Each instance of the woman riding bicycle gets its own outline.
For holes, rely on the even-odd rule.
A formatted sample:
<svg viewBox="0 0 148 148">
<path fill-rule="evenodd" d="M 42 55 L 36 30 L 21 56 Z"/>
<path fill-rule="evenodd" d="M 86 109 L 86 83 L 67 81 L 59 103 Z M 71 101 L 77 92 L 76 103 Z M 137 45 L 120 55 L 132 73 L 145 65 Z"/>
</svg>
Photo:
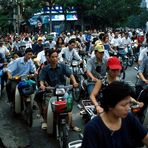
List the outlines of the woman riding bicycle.
<svg viewBox="0 0 148 148">
<path fill-rule="evenodd" d="M 99 104 L 98 101 L 101 102 L 102 95 L 101 97 L 101 94 L 103 93 L 101 93 L 103 89 L 111 83 L 117 80 L 121 81 L 120 80 L 119 76 L 120 74 L 120 72 L 122 68 L 122 66 L 119 59 L 116 57 L 110 57 L 107 62 L 107 74 L 102 80 L 98 80 L 95 85 L 95 86 L 90 96 L 92 102 L 95 106 L 97 113 L 99 113 L 103 112 L 103 110 L 100 106 L 100 102 Z M 141 107 L 143 106 L 143 103 L 139 102 L 138 102 Z M 134 99 L 131 101 L 135 101 Z M 99 92 L 99 96 L 98 94 Z"/>
</svg>

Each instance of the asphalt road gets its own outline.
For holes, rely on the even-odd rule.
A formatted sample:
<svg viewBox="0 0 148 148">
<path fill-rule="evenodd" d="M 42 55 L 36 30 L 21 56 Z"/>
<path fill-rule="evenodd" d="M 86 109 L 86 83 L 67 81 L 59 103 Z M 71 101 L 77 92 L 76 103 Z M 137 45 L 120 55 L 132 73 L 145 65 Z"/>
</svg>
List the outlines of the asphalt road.
<svg viewBox="0 0 148 148">
<path fill-rule="evenodd" d="M 15 118 L 13 115 L 12 110 L 7 102 L 7 97 L 5 91 L 4 89 L 2 97 L 0 100 L 0 139 L 1 137 L 0 143 L 1 145 L 1 139 L 6 148 L 57 148 L 57 142 L 56 138 L 48 135 L 47 132 L 42 130 L 41 127 L 42 118 L 41 118 L 37 116 L 39 111 L 37 110 L 34 111 L 34 119 L 32 128 L 28 128 L 25 123 L 22 117 L 22 116 Z M 74 105 L 73 114 L 73 118 L 75 125 L 81 128 L 83 133 L 83 131 L 85 124 L 85 123 L 81 116 L 77 107 L 77 106 L 76 102 Z M 134 84 L 136 80 L 136 72 L 133 67 L 132 68 L 128 68 L 128 70 L 126 72 L 126 80 L 131 80 Z M 70 134 L 69 141 L 78 140 L 79 138 L 79 133 L 77 132 L 70 131 Z M 2 147 L 0 144 L 0 148 Z M 148 121 L 146 121 L 147 122 L 148 124 Z"/>
</svg>

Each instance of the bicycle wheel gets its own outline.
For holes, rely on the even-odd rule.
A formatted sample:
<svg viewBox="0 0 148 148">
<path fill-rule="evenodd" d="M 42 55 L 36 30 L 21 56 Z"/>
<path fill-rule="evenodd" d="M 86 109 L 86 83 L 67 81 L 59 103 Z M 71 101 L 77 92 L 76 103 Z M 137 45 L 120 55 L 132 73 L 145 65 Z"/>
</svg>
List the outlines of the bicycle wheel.
<svg viewBox="0 0 148 148">
<path fill-rule="evenodd" d="M 119 76 L 121 80 L 124 80 L 126 75 L 125 70 L 123 68 L 120 73 L 120 76 Z"/>
<path fill-rule="evenodd" d="M 31 105 L 31 102 L 28 102 L 26 105 L 26 109 L 25 113 L 27 125 L 30 127 L 32 127 L 33 121 L 33 113 Z"/>
<path fill-rule="evenodd" d="M 77 102 L 79 102 L 80 98 L 79 96 L 80 94 L 80 88 L 79 87 L 77 88 L 73 88 L 72 95 L 73 95 L 73 99 Z"/>
<path fill-rule="evenodd" d="M 130 58 L 129 56 L 128 62 L 128 66 L 132 67 L 131 66 L 133 65 L 134 61 L 134 57 L 132 55 Z"/>
<path fill-rule="evenodd" d="M 122 58 L 122 65 L 124 70 L 126 70 L 128 66 L 128 59 L 126 58 Z"/>
<path fill-rule="evenodd" d="M 62 125 L 62 127 L 60 129 L 60 139 L 59 137 L 60 143 L 60 148 L 67 148 L 68 146 L 68 130 L 66 126 L 66 124 Z"/>
</svg>

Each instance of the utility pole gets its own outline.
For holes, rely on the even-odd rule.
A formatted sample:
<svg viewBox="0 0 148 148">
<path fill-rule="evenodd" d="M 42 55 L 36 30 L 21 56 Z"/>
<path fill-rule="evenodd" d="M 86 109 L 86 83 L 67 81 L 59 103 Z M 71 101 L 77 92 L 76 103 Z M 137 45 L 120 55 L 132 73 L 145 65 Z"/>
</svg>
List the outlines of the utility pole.
<svg viewBox="0 0 148 148">
<path fill-rule="evenodd" d="M 14 31 L 15 33 L 19 33 L 20 27 L 21 14 L 20 9 L 20 2 L 19 4 L 18 0 L 13 0 L 13 21 Z"/>
<path fill-rule="evenodd" d="M 48 0 L 48 3 L 46 3 L 46 6 L 48 6 L 50 10 L 49 17 L 50 21 L 49 19 L 49 28 L 51 33 L 52 31 L 52 8 L 55 0 Z"/>
<path fill-rule="evenodd" d="M 16 33 L 17 32 L 16 25 L 16 0 L 13 0 L 13 5 L 12 3 L 13 9 L 13 22 L 14 32 Z"/>
<path fill-rule="evenodd" d="M 17 25 L 16 30 L 17 28 L 17 33 L 21 32 L 20 31 L 20 27 L 21 15 L 20 8 L 20 4 L 17 0 Z"/>
</svg>

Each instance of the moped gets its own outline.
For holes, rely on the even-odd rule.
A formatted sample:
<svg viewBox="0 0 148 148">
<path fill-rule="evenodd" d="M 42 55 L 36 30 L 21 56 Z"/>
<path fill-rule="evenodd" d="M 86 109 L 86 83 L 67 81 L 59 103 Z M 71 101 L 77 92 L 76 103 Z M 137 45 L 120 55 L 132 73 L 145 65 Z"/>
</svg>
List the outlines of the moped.
<svg viewBox="0 0 148 148">
<path fill-rule="evenodd" d="M 14 108 L 14 113 L 17 114 L 21 114 L 21 112 L 24 116 L 26 122 L 29 127 L 32 127 L 33 121 L 33 109 L 34 95 L 36 88 L 36 82 L 30 79 L 30 76 L 26 75 L 22 76 L 19 76 L 12 79 L 18 81 L 19 81 L 16 87 L 15 95 Z"/>
<path fill-rule="evenodd" d="M 62 148 L 67 148 L 68 144 L 69 128 L 68 121 L 67 123 L 68 116 L 68 112 L 71 112 L 73 107 L 73 100 L 72 95 L 70 90 L 72 90 L 73 86 L 71 85 L 63 86 L 65 85 L 59 85 L 55 87 L 47 87 L 43 96 L 45 104 L 43 105 L 47 105 L 47 133 L 50 134 L 56 133 L 56 137 L 59 142 L 59 147 Z M 49 96 L 48 94 L 49 92 Z"/>
</svg>

